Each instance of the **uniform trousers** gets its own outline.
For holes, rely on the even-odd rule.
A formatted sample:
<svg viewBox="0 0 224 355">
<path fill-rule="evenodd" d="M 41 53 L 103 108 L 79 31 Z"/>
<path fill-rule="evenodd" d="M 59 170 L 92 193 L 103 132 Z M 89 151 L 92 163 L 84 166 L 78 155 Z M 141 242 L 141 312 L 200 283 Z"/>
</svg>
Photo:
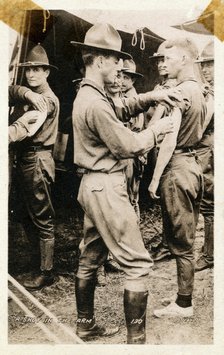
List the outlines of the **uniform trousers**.
<svg viewBox="0 0 224 355">
<path fill-rule="evenodd" d="M 208 146 L 206 147 L 202 147 L 198 149 L 197 150 L 197 154 L 199 158 L 200 163 L 202 167 L 204 182 L 204 190 L 200 211 L 206 220 L 207 219 L 213 221 L 214 217 L 214 155 L 213 146 Z"/>
<path fill-rule="evenodd" d="M 39 238 L 46 240 L 54 239 L 54 220 L 55 214 L 51 198 L 51 188 L 55 178 L 55 166 L 51 150 L 44 150 L 40 151 L 26 151 L 21 153 L 18 157 L 17 166 L 20 186 L 26 208 L 23 214 L 23 218 L 22 222 L 28 238 L 34 245 L 36 241 L 39 245 Z"/>
<path fill-rule="evenodd" d="M 84 220 L 84 237 L 80 244 L 80 256 L 77 277 L 81 279 L 93 279 L 99 266 L 103 264 L 107 258 L 108 250 L 111 252 L 125 273 L 125 288 L 134 291 L 145 291 L 147 288 L 147 278 L 151 267 L 153 263 L 144 245 L 140 231 L 136 214 L 130 203 L 127 191 L 126 175 L 124 171 L 111 173 L 89 172 L 83 175 L 81 182 L 78 196 L 78 200 L 82 207 L 85 213 Z"/>
<path fill-rule="evenodd" d="M 200 206 L 203 190 L 203 184 L 202 169 L 194 152 L 190 153 L 178 153 L 174 154 L 167 166 L 161 179 L 161 198 L 163 222 L 165 236 L 171 253 L 176 257 L 177 269 L 178 293 L 182 295 L 190 295 L 193 291 L 195 259 L 194 261 L 193 247 L 198 219 Z"/>
</svg>

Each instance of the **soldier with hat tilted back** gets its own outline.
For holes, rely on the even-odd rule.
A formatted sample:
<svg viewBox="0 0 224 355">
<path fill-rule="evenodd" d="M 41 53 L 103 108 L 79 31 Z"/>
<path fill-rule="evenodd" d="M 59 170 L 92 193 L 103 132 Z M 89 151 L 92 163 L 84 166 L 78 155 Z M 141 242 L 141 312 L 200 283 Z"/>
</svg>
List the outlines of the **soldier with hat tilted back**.
<svg viewBox="0 0 224 355">
<path fill-rule="evenodd" d="M 22 221 L 26 234 L 31 246 L 31 259 L 33 266 L 38 267 L 38 274 L 32 274 L 31 280 L 25 280 L 24 285 L 28 290 L 35 290 L 54 283 L 54 277 L 52 272 L 53 266 L 54 238 L 54 211 L 51 198 L 51 186 L 54 181 L 55 169 L 52 153 L 53 148 L 56 138 L 58 126 L 59 106 L 59 101 L 49 86 L 47 79 L 50 73 L 50 68 L 58 69 L 49 63 L 48 57 L 44 48 L 38 43 L 29 53 L 25 62 L 20 63 L 19 66 L 25 68 L 25 75 L 27 83 L 27 87 L 15 86 L 11 86 L 11 94 L 13 94 L 15 107 L 14 112 L 10 118 L 13 122 L 25 112 L 31 110 L 36 109 L 40 107 L 42 111 L 41 115 L 30 131 L 27 138 L 20 142 L 16 145 L 18 177 L 25 205 L 24 214 Z M 36 106 L 31 104 L 30 97 L 35 98 L 38 104 Z"/>
<path fill-rule="evenodd" d="M 96 325 L 94 315 L 94 296 L 97 269 L 105 262 L 109 249 L 125 273 L 124 309 L 127 327 L 127 343 L 145 343 L 145 323 L 147 299 L 147 282 L 149 270 L 152 264 L 149 254 L 144 246 L 135 212 L 130 203 L 127 192 L 125 172 L 129 158 L 144 154 L 154 146 L 158 135 L 172 130 L 172 121 L 161 119 L 157 124 L 138 133 L 132 132 L 119 120 L 116 114 L 116 109 L 109 100 L 104 90 L 104 86 L 114 82 L 122 65 L 120 58 L 127 59 L 131 56 L 121 50 L 122 41 L 117 31 L 110 24 L 97 24 L 88 29 L 83 43 L 73 41 L 72 44 L 81 48 L 85 69 L 85 77 L 78 92 L 73 105 L 74 153 L 74 163 L 83 169 L 83 175 L 79 189 L 78 200 L 85 212 L 84 221 L 84 237 L 80 245 L 80 254 L 78 270 L 76 275 L 75 290 L 78 317 L 77 322 L 77 334 L 82 338 L 112 335 L 118 331 L 117 327 L 106 328 Z M 172 97 L 178 98 L 175 93 L 148 92 L 132 100 L 132 106 L 148 108 L 150 102 L 164 100 L 173 106 Z"/>
</svg>

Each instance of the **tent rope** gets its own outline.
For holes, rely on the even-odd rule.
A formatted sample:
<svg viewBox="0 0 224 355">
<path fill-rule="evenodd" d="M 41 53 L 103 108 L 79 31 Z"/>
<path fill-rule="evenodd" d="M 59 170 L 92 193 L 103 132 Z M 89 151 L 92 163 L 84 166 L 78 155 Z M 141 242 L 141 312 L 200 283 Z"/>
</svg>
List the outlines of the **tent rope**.
<svg viewBox="0 0 224 355">
<path fill-rule="evenodd" d="M 50 15 L 51 15 L 49 10 L 43 10 L 43 15 L 44 19 L 43 30 L 42 31 L 43 33 L 46 32 L 46 27 L 47 21 L 50 17 Z"/>
<path fill-rule="evenodd" d="M 137 44 L 137 33 L 139 32 L 141 37 L 140 42 L 140 49 L 143 50 L 145 49 L 145 42 L 143 28 L 140 28 L 136 30 L 133 35 L 132 40 L 132 46 L 136 46 Z"/>
</svg>

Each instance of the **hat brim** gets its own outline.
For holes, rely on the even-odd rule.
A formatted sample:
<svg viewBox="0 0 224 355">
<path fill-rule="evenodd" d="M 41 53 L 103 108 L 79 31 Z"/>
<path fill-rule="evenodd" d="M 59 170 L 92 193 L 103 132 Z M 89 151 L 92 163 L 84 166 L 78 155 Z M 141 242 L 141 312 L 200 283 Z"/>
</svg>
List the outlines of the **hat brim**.
<svg viewBox="0 0 224 355">
<path fill-rule="evenodd" d="M 135 76 L 141 78 L 139 77 L 143 77 L 143 75 L 139 73 L 131 71 L 131 70 L 123 68 L 123 69 L 120 70 L 124 73 L 130 74 L 131 76 Z"/>
<path fill-rule="evenodd" d="M 39 66 L 53 68 L 57 70 L 59 70 L 58 67 L 55 66 L 50 64 L 39 62 L 23 62 L 25 63 L 20 63 L 16 66 L 21 67 L 32 67 Z"/>
<path fill-rule="evenodd" d="M 159 59 L 164 58 L 164 55 L 160 54 L 161 55 L 157 55 L 149 56 L 149 59 Z"/>
<path fill-rule="evenodd" d="M 102 47 L 95 46 L 89 45 L 79 42 L 71 41 L 70 43 L 74 46 L 79 48 L 82 49 L 86 49 L 91 51 L 92 50 L 97 50 L 105 52 L 114 54 L 118 56 L 119 58 L 124 59 L 133 59 L 131 55 L 125 52 L 113 50 L 114 49 L 109 49 Z"/>
<path fill-rule="evenodd" d="M 214 58 L 212 57 L 208 57 L 206 58 L 200 58 L 195 61 L 195 63 L 200 63 L 205 62 L 214 61 Z"/>
</svg>

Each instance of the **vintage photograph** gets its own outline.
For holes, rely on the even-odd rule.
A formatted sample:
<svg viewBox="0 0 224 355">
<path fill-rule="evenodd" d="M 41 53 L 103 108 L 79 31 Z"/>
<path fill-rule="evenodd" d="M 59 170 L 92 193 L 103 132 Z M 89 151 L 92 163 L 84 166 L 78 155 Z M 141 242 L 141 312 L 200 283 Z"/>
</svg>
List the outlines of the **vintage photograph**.
<svg viewBox="0 0 224 355">
<path fill-rule="evenodd" d="M 8 24 L 8 189 L 8 345 L 50 345 L 54 344 L 107 345 L 144 346 L 165 345 L 203 345 L 210 346 L 214 344 L 214 209 L 214 133 L 215 89 L 214 85 L 215 41 L 221 39 L 214 35 L 214 12 L 207 1 L 166 4 L 148 0 L 152 7 L 128 6 L 122 8 L 86 7 L 76 1 L 70 8 L 54 5 L 49 1 L 45 7 L 39 1 L 19 10 L 16 26 L 9 19 Z"/>
</svg>

